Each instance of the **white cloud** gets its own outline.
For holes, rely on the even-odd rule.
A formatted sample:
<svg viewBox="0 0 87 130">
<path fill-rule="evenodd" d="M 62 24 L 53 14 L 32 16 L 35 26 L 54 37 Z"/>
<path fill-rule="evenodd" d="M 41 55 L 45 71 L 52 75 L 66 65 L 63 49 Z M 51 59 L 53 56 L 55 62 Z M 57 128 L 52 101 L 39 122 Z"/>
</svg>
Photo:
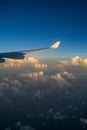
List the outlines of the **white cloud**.
<svg viewBox="0 0 87 130">
<path fill-rule="evenodd" d="M 59 85 L 68 85 L 66 86 L 71 85 L 60 75 L 62 74 L 56 73 L 55 75 L 51 75 L 51 79 L 52 79 L 58 82 Z"/>
<path fill-rule="evenodd" d="M 81 65 L 85 66 L 83 65 L 87 65 L 87 59 L 86 58 L 82 58 L 78 56 L 74 56 L 76 57 L 72 57 L 71 59 L 67 60 L 59 60 L 57 61 L 63 65 L 75 65 L 76 66 Z"/>
<path fill-rule="evenodd" d="M 40 78 L 44 76 L 44 72 L 42 71 L 38 71 L 40 72 L 27 73 L 20 74 L 19 76 L 24 77 L 31 78 L 32 79 L 36 79 Z"/>
<path fill-rule="evenodd" d="M 73 74 L 66 71 L 64 71 L 63 74 L 65 76 L 69 79 L 76 79 L 76 78 Z"/>
<path fill-rule="evenodd" d="M 62 63 L 64 65 L 69 65 L 71 63 L 69 61 L 65 60 L 58 60 L 58 62 Z"/>
<path fill-rule="evenodd" d="M 11 68 L 22 65 L 25 63 L 24 60 L 18 60 L 10 59 L 6 59 L 6 61 L 4 65 L 4 67 L 13 67 Z"/>
<path fill-rule="evenodd" d="M 46 64 L 41 64 L 37 63 L 36 65 L 35 63 L 35 68 L 39 69 L 43 69 L 47 68 L 48 65 Z"/>
<path fill-rule="evenodd" d="M 19 74 L 19 77 L 24 77 L 25 81 L 28 77 L 30 79 L 28 80 L 33 79 L 33 84 L 35 80 L 36 82 L 38 79 L 38 83 L 43 82 L 47 82 L 47 84 L 51 82 L 49 81 L 53 82 L 56 81 L 58 85 L 63 86 L 63 85 L 66 86 L 70 86 L 70 83 L 62 76 L 66 75 L 66 77 L 70 78 L 68 79 L 73 79 L 76 77 L 72 76 L 74 75 L 65 71 L 63 72 L 65 73 L 58 73 L 51 75 L 46 75 L 48 74 L 45 75 L 43 71 L 38 71 L 40 72 L 25 73 Z"/>
<path fill-rule="evenodd" d="M 82 58 L 78 56 L 76 56 L 72 58 L 71 63 L 74 65 L 87 65 L 87 59 L 86 58 Z"/>
<path fill-rule="evenodd" d="M 28 57 L 30 58 L 26 59 L 26 62 L 30 63 L 37 69 L 43 69 L 47 68 L 48 65 L 46 64 L 40 64 L 38 59 L 37 59 L 33 57 Z"/>
<path fill-rule="evenodd" d="M 32 64 L 37 63 L 39 62 L 38 59 L 37 59 L 33 57 L 29 57 L 26 59 L 24 60 L 29 63 L 34 63 Z"/>
<path fill-rule="evenodd" d="M 51 76 L 52 79 L 58 80 L 62 80 L 62 76 L 58 73 L 56 74 Z"/>
<path fill-rule="evenodd" d="M 72 58 L 71 63 L 74 65 L 79 65 L 80 63 L 81 61 L 82 63 L 82 58 L 78 57 L 80 56 L 76 56 Z"/>
<path fill-rule="evenodd" d="M 13 67 L 11 68 L 21 66 L 27 64 L 31 64 L 32 66 L 33 67 L 37 69 L 43 69 L 47 68 L 48 65 L 46 64 L 40 64 L 38 59 L 33 57 L 30 57 L 26 58 L 22 60 L 6 59 L 5 65 L 4 63 L 4 67 Z"/>
<path fill-rule="evenodd" d="M 83 64 L 87 65 L 87 59 L 83 59 Z"/>
</svg>

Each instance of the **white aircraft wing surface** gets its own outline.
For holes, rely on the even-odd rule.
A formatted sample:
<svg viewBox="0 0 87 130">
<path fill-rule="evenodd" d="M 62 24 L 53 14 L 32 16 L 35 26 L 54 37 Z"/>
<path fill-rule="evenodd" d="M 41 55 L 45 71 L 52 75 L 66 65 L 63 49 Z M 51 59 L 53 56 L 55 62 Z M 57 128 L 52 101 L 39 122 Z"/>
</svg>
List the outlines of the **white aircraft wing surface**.
<svg viewBox="0 0 87 130">
<path fill-rule="evenodd" d="M 60 41 L 59 41 L 55 43 L 49 47 L 45 48 L 37 49 L 31 50 L 21 51 L 19 51 L 25 55 L 26 54 L 30 54 L 39 52 L 47 50 L 54 49 L 58 48 L 60 44 Z"/>
<path fill-rule="evenodd" d="M 49 47 L 45 48 L 38 49 L 30 50 L 21 51 L 13 52 L 6 52 L 0 53 L 0 63 L 6 62 L 5 61 L 6 58 L 15 59 L 24 59 L 26 54 L 38 53 L 39 52 L 47 50 L 55 49 L 59 47 L 60 43 L 60 41 L 59 41 L 55 43 Z"/>
</svg>

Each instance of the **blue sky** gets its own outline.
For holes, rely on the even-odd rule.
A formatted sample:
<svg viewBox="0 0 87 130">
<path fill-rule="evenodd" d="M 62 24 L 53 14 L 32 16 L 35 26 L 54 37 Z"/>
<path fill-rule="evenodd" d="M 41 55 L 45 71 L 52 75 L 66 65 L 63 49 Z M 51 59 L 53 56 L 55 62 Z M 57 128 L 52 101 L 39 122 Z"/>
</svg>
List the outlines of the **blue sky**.
<svg viewBox="0 0 87 130">
<path fill-rule="evenodd" d="M 22 50 L 35 48 L 39 48 L 47 46 L 48 46 L 59 39 L 62 43 L 59 49 L 60 50 L 55 50 L 55 52 L 62 53 L 86 53 L 87 51 L 87 1 L 85 0 L 3 0 L 1 1 L 0 2 L 0 51 Z"/>
</svg>

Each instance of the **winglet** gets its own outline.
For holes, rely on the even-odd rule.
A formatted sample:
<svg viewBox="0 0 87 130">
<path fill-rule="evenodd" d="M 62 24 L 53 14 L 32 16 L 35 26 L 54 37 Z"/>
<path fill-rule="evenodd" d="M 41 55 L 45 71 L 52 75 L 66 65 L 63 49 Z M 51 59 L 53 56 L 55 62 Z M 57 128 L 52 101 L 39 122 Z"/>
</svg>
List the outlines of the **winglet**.
<svg viewBox="0 0 87 130">
<path fill-rule="evenodd" d="M 59 47 L 60 43 L 60 41 L 58 41 L 49 47 L 52 49 L 54 49 Z"/>
</svg>

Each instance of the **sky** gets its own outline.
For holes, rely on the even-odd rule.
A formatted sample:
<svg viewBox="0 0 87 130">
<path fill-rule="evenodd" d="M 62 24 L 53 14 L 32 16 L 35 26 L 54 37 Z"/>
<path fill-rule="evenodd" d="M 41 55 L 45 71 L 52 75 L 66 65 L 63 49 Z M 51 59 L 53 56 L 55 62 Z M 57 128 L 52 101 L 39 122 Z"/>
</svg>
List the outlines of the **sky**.
<svg viewBox="0 0 87 130">
<path fill-rule="evenodd" d="M 1 0 L 0 3 L 0 50 L 1 52 L 6 51 L 23 50 L 37 48 L 47 47 L 51 44 L 59 40 L 61 41 L 61 45 L 59 49 L 59 50 L 52 51 L 47 53 L 52 54 L 50 53 L 63 54 L 77 53 L 82 54 L 87 52 L 86 47 L 87 49 L 87 1 L 85 0 Z"/>
<path fill-rule="evenodd" d="M 36 54 L 36 53 L 25 57 L 23 60 L 5 59 L 5 62 L 0 64 L 0 130 L 63 130 L 78 130 L 87 130 L 87 1 L 85 0 L 0 0 L 0 52 L 9 51 L 26 50 L 31 49 L 35 49 L 47 47 L 59 40 L 61 43 L 58 49 L 56 49 Z"/>
</svg>

